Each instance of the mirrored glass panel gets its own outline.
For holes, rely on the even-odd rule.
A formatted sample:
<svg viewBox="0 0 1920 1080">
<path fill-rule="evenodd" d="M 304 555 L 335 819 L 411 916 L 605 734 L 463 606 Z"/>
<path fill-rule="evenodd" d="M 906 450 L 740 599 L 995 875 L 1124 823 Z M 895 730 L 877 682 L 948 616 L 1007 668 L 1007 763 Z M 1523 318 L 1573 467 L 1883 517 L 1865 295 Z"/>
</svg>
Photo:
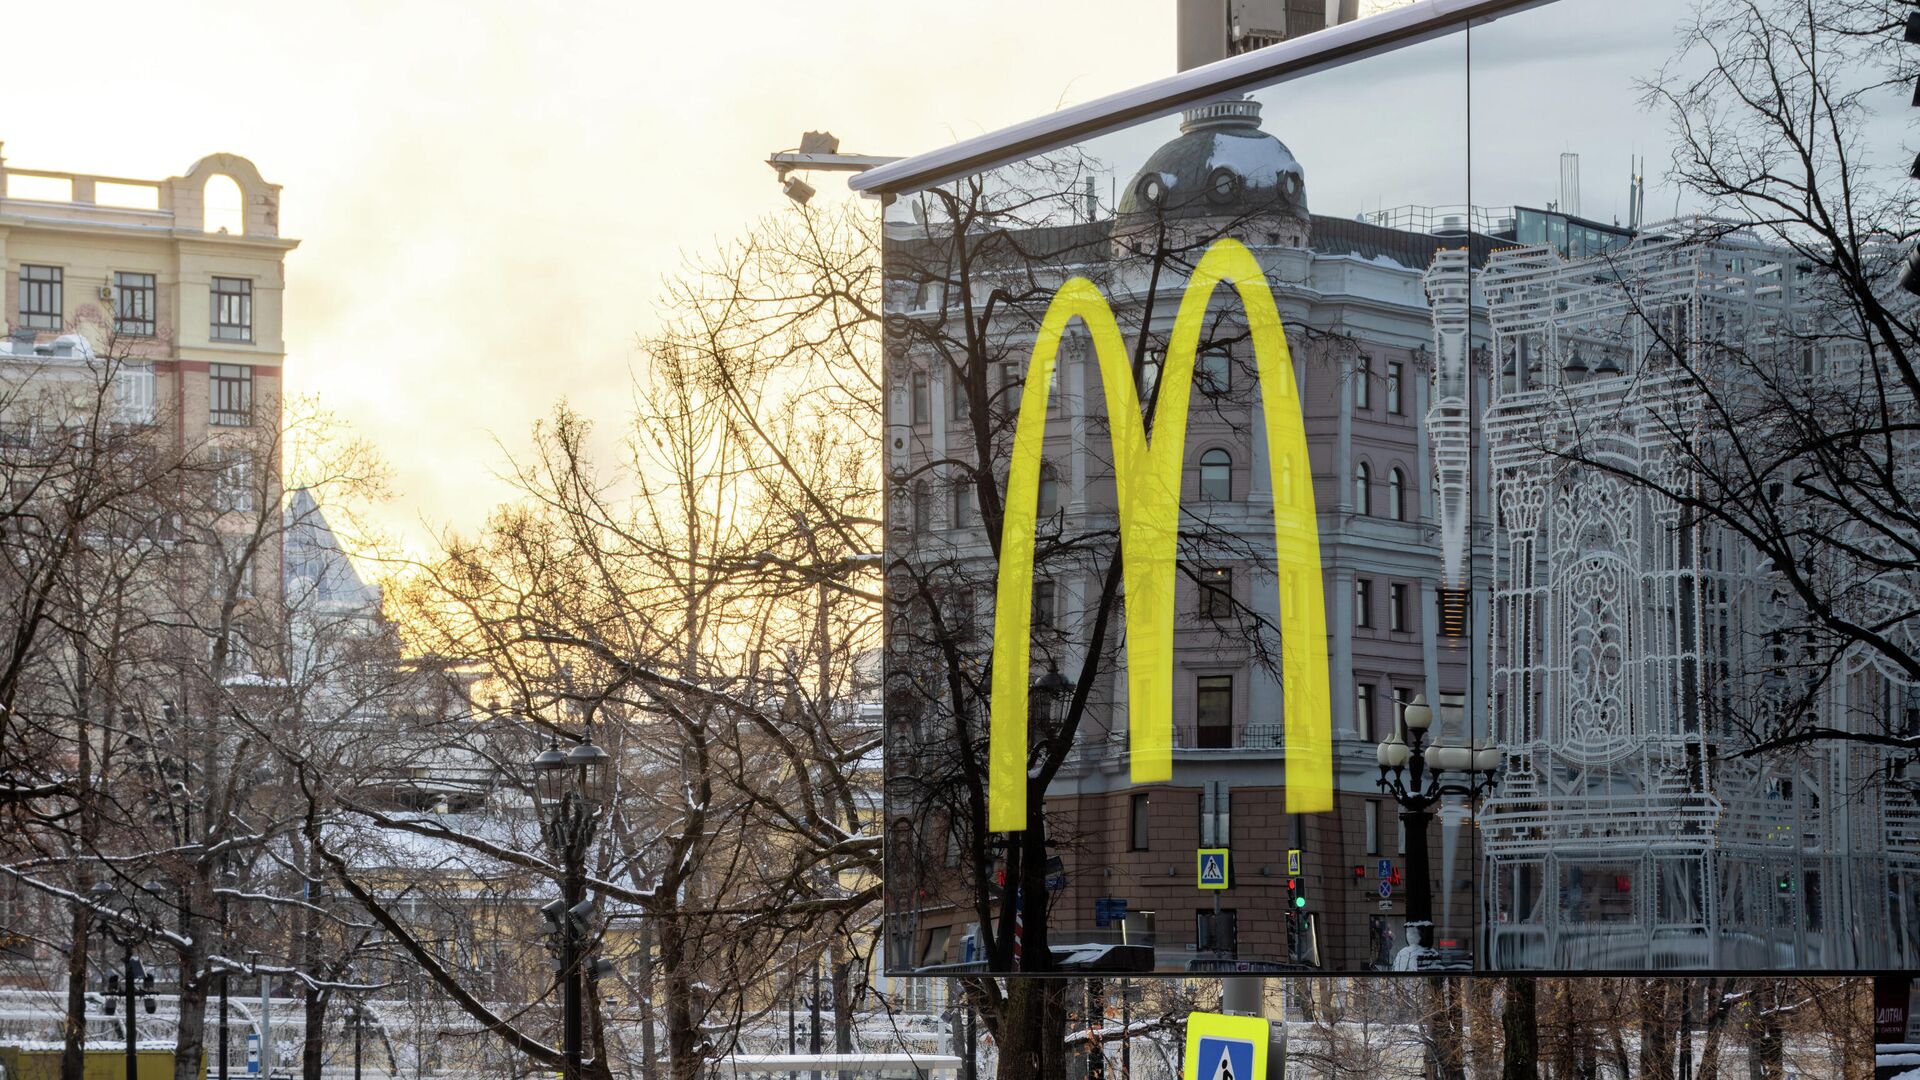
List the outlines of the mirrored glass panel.
<svg viewBox="0 0 1920 1080">
<path fill-rule="evenodd" d="M 1491 527 L 1471 430 L 1472 276 L 1492 252 L 1494 225 L 1468 194 L 1466 38 L 1457 31 L 1187 107 L 1025 160 L 893 198 L 885 212 L 888 529 L 886 968 L 895 972 L 1148 973 L 1465 970 L 1476 963 L 1478 854 L 1472 806 L 1501 761 L 1488 741 L 1483 674 Z"/>
</svg>

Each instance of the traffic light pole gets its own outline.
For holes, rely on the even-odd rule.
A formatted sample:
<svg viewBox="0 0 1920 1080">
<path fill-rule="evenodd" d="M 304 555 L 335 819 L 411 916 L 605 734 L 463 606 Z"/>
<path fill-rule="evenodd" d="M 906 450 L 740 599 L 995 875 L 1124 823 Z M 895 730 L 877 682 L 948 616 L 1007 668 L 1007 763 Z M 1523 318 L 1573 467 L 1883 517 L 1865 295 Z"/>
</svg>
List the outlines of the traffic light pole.
<svg viewBox="0 0 1920 1080">
<path fill-rule="evenodd" d="M 138 1077 L 136 1004 L 138 995 L 133 947 L 129 944 L 124 947 L 123 988 L 126 1030 L 125 1053 L 127 1078 Z"/>
</svg>

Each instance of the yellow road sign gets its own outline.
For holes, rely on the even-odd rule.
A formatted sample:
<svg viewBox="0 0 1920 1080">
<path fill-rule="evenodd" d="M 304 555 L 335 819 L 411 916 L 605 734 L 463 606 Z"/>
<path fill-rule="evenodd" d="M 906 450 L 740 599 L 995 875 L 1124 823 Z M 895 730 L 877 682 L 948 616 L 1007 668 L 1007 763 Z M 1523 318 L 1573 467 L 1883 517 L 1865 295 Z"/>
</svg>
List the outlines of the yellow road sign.
<svg viewBox="0 0 1920 1080">
<path fill-rule="evenodd" d="M 1186 1080 L 1265 1080 L 1267 1073 L 1267 1055 L 1270 1036 L 1269 1021 L 1262 1018 L 1195 1012 L 1190 1014 L 1187 1023 L 1186 1053 L 1183 1074 Z"/>
</svg>

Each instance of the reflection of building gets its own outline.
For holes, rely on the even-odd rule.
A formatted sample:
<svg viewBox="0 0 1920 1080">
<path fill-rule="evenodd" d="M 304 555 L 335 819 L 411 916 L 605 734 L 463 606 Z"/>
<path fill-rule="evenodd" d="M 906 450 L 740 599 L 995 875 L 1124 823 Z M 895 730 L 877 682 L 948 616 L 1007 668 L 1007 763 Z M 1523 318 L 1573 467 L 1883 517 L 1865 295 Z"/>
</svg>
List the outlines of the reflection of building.
<svg viewBox="0 0 1920 1080">
<path fill-rule="evenodd" d="M 1358 14 L 1359 0 L 1179 0 L 1177 7 L 1177 57 L 1179 70 L 1185 70 L 1353 20 Z"/>
<path fill-rule="evenodd" d="M 1792 698 L 1795 665 L 1785 660 L 1783 582 L 1727 529 L 1683 520 L 1680 507 L 1621 475 L 1691 483 L 1681 441 L 1711 428 L 1696 373 L 1721 371 L 1711 350 L 1774 350 L 1811 317 L 1813 288 L 1794 259 L 1733 234 L 1709 241 L 1660 232 L 1595 244 L 1562 226 L 1521 233 L 1522 246 L 1493 255 L 1486 278 L 1500 381 L 1484 422 L 1503 531 L 1496 574 L 1491 688 L 1494 731 L 1509 753 L 1500 789 L 1482 809 L 1488 961 L 1500 967 L 1672 968 L 1910 967 L 1919 957 L 1914 908 L 1920 892 L 1920 813 L 1885 787 L 1885 751 L 1857 744 L 1815 743 L 1795 753 L 1743 759 L 1729 718 L 1762 716 Z M 1843 663 L 1844 674 L 1818 692 L 1821 723 L 1841 728 L 1920 699 L 1889 670 Z M 1828 359 L 1809 351 L 1792 362 L 1803 376 Z M 1739 394 L 1740 369 L 1716 393 Z"/>
<path fill-rule="evenodd" d="M 1152 943 L 1160 970 L 1203 969 L 1216 962 L 1288 965 L 1288 850 L 1300 849 L 1320 968 L 1351 971 L 1386 962 L 1384 942 L 1399 943 L 1403 887 L 1382 900 L 1381 861 L 1403 869 L 1395 804 L 1376 789 L 1375 746 L 1415 694 L 1466 693 L 1470 645 L 1434 634 L 1441 567 L 1424 427 L 1434 332 L 1421 282 L 1436 252 L 1468 243 L 1463 231 L 1396 229 L 1307 211 L 1304 170 L 1280 141 L 1259 129 L 1259 103 L 1230 99 L 1189 107 L 1179 136 L 1152 153 L 1119 193 L 1116 217 L 1029 225 L 1017 243 L 1040 254 L 1010 276 L 1082 273 L 1101 282 L 1126 333 L 1148 332 L 1142 392 L 1150 392 L 1191 260 L 1215 237 L 1235 236 L 1266 266 L 1300 375 L 1325 576 L 1336 754 L 1336 813 L 1289 816 L 1284 805 L 1281 689 L 1254 624 L 1275 624 L 1272 501 L 1299 495 L 1273 489 L 1250 347 L 1230 329 L 1197 358 L 1195 399 L 1186 433 L 1182 528 L 1205 536 L 1182 549 L 1174 678 L 1174 777 L 1169 783 L 1133 786 L 1128 775 L 1124 663 L 1107 669 L 1074 753 L 1048 789 L 1049 836 L 1059 837 L 1061 865 L 1047 923 L 1054 946 L 1093 941 Z M 903 478 L 892 498 L 895 549 L 926 563 L 992 567 L 968 475 L 948 464 L 972 455 L 973 414 L 960 405 L 953 375 L 934 351 L 910 347 L 891 370 L 889 468 Z M 890 954 L 915 967 L 980 961 L 984 951 L 956 841 L 905 801 L 892 808 Z M 1048 426 L 1040 509 L 1068 534 L 1102 529 L 1116 512 L 1097 364 L 1082 339 L 1069 339 L 1054 379 L 1063 422 Z M 944 237 L 896 212 L 887 250 L 892 306 L 932 327 L 954 318 L 958 283 L 940 280 Z M 1067 672 L 1100 590 L 1100 566 L 1042 572 L 1035 591 L 1036 640 L 1062 646 Z M 1465 946 L 1471 936 L 1472 829 L 1453 827 L 1451 861 L 1436 827 L 1433 866 L 1454 870 L 1434 891 L 1442 938 Z M 1034 337 L 1019 312 L 1007 314 L 1002 359 L 985 376 L 1002 421 L 1017 394 Z M 1212 898 L 1194 888 L 1196 848 L 1231 847 L 1234 877 L 1215 923 Z M 956 591 L 955 626 L 991 624 L 991 591 L 983 579 Z M 894 742 L 888 767 L 912 771 L 913 750 Z M 1155 253 L 1178 251 L 1152 279 Z M 1485 237 L 1474 237 L 1474 260 L 1485 258 Z"/>
</svg>

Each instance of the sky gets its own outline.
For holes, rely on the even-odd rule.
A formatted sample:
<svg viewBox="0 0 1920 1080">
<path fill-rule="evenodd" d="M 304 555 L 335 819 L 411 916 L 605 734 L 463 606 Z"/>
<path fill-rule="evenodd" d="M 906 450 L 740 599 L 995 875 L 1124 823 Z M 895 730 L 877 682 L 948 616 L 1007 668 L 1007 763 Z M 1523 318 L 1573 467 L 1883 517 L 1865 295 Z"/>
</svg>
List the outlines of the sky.
<svg viewBox="0 0 1920 1080">
<path fill-rule="evenodd" d="M 286 375 L 291 391 L 316 395 L 392 463 L 394 495 L 376 517 L 420 553 L 440 527 L 472 529 L 510 490 L 497 478 L 533 423 L 563 397 L 612 431 L 628 411 L 637 340 L 658 327 L 661 279 L 786 205 L 764 158 L 812 127 L 833 130 L 848 153 L 911 155 L 1173 73 L 1174 0 L 970 0 L 965 4 L 743 0 L 716 8 L 697 4 L 334 3 L 302 6 L 203 2 L 121 4 L 97 4 L 81 39 L 59 5 L 26 5 L 8 13 L 9 39 L 40 44 L 16 51 L 0 107 L 0 136 L 12 166 L 159 178 L 180 173 L 202 155 L 226 150 L 249 158 L 283 190 L 281 232 L 302 242 L 287 260 Z M 1618 214 L 1634 154 L 1648 154 L 1658 127 L 1634 111 L 1624 78 L 1605 96 L 1565 72 L 1575 54 L 1617 73 L 1658 62 L 1647 45 L 1674 16 L 1657 0 L 1571 0 L 1479 30 L 1473 115 L 1479 131 L 1526 129 L 1519 157 L 1499 158 L 1488 142 L 1473 166 L 1475 203 L 1540 205 L 1556 195 L 1559 151 L 1582 152 L 1591 217 Z M 1465 117 L 1455 39 L 1410 47 L 1391 69 L 1354 67 L 1263 91 L 1267 128 L 1286 140 L 1305 166 L 1314 210 L 1342 214 L 1406 203 L 1463 202 L 1457 134 Z M 1121 171 L 1175 130 L 1167 118 L 1102 141 Z M 848 198 L 841 174 L 813 174 L 821 199 Z M 1650 218 L 1669 208 L 1650 196 Z"/>
<path fill-rule="evenodd" d="M 268 181 L 283 185 L 281 232 L 302 242 L 287 258 L 286 376 L 292 392 L 315 394 L 390 460 L 395 496 L 378 516 L 418 549 L 438 526 L 473 527 L 504 496 L 502 445 L 522 445 L 530 423 L 564 396 L 608 426 L 626 413 L 636 338 L 654 329 L 661 277 L 785 204 L 765 155 L 794 146 L 806 128 L 832 130 L 849 153 L 914 154 L 1173 72 L 1173 0 L 1107 0 L 1036 5 L 1018 0 L 970 0 L 965 4 L 735 2 L 720 4 L 289 3 L 96 3 L 81 30 L 61 4 L 16 5 L 6 16 L 11 50 L 8 88 L 0 94 L 0 137 L 12 166 L 157 178 L 183 173 L 196 158 L 222 150 L 250 158 Z M 823 198 L 846 197 L 843 176 L 816 174 Z"/>
</svg>

